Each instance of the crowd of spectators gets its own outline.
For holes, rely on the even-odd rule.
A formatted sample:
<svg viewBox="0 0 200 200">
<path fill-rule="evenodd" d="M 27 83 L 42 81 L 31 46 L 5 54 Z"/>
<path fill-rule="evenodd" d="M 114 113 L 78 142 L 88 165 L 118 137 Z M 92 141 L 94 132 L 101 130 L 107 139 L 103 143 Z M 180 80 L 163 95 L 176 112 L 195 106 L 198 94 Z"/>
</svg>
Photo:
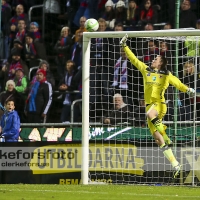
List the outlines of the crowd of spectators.
<svg viewBox="0 0 200 200">
<path fill-rule="evenodd" d="M 174 12 L 175 2 L 169 1 L 164 5 L 163 1 L 155 0 L 146 0 L 142 1 L 134 0 L 65 0 L 46 0 L 45 5 L 46 13 L 49 17 L 47 23 L 51 37 L 51 45 L 47 44 L 41 30 L 41 24 L 35 21 L 29 21 L 28 14 L 29 8 L 37 2 L 34 0 L 2 0 L 1 24 L 2 38 L 2 48 L 0 53 L 2 62 L 2 66 L 0 71 L 1 85 L 0 101 L 2 105 L 10 98 L 15 99 L 16 103 L 16 110 L 18 111 L 21 121 L 30 123 L 51 122 L 55 120 L 49 116 L 51 112 L 55 113 L 55 102 L 59 103 L 60 113 L 58 122 L 70 122 L 72 101 L 82 99 L 82 50 L 83 34 L 86 30 L 83 25 L 88 18 L 94 18 L 98 20 L 99 26 L 98 31 L 128 31 L 143 30 L 147 31 L 151 30 L 162 29 L 166 30 L 174 28 Z M 90 121 L 115 124 L 125 118 L 125 122 L 132 122 L 134 118 L 137 126 L 146 126 L 144 113 L 143 113 L 145 106 L 143 100 L 143 84 L 141 75 L 131 64 L 127 59 L 125 54 L 119 44 L 120 38 L 92 38 L 91 43 L 90 66 Z M 138 39 L 136 40 L 132 38 L 130 41 L 135 54 L 145 63 L 149 65 L 157 54 L 166 56 L 168 60 L 168 67 L 171 72 L 175 72 L 174 45 L 175 42 L 168 40 L 156 40 L 152 39 L 146 40 Z M 196 68 L 189 57 L 199 56 L 199 48 L 196 52 L 196 44 L 194 37 L 186 37 L 185 41 L 181 41 L 180 49 L 183 49 L 181 56 L 186 55 L 190 61 L 182 60 L 179 66 L 179 75 L 182 81 L 190 87 L 194 87 L 194 72 Z M 195 1 L 183 0 L 180 7 L 180 28 L 193 28 L 200 29 L 200 20 L 192 8 Z M 185 114 L 193 110 L 192 104 L 193 100 L 181 94 L 178 100 L 179 104 L 180 120 L 191 120 L 193 117 Z M 166 98 L 169 105 L 169 114 L 167 120 L 173 120 L 173 108 L 174 104 L 173 91 L 169 87 Z M 55 38 L 52 34 L 52 23 L 56 25 L 56 19 L 60 18 L 64 15 L 64 25 L 60 28 L 59 33 Z M 56 69 L 55 73 L 52 73 L 51 63 L 48 59 L 47 47 L 51 46 L 53 52 Z M 81 107 L 79 103 L 74 106 L 74 122 L 81 121 Z M 200 118 L 200 107 L 197 102 L 197 117 Z M 161 21 L 164 12 L 169 18 Z M 160 22 L 164 22 L 163 26 L 156 26 Z M 54 95 L 54 91 L 59 91 L 57 96 Z M 171 9 L 170 15 L 166 7 Z M 32 71 L 32 67 L 36 67 L 36 71 Z M 66 6 L 61 7 L 61 3 Z M 196 88 L 200 87 L 198 83 Z M 197 79 L 199 82 L 199 75 Z"/>
</svg>

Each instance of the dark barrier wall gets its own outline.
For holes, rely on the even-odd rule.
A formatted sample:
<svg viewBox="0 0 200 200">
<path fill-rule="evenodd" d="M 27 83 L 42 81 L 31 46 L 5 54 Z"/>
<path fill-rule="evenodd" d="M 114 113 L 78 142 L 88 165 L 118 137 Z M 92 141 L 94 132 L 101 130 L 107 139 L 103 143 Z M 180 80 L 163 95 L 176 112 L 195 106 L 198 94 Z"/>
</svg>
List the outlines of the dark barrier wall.
<svg viewBox="0 0 200 200">
<path fill-rule="evenodd" d="M 20 140 L 25 142 L 34 141 L 80 141 L 82 138 L 82 129 L 83 128 L 79 127 L 72 128 L 64 126 L 66 127 L 55 128 L 49 127 L 33 128 L 27 127 L 29 128 L 22 127 L 20 133 Z M 114 137 L 112 137 L 112 139 L 121 140 L 152 140 L 152 137 L 150 133 L 148 128 L 132 127 L 101 127 L 103 126 L 97 127 L 91 126 L 90 129 L 89 138 L 92 140 L 100 140 L 105 139 L 110 136 L 118 132 L 124 133 L 122 134 L 118 134 Z M 185 127 L 184 129 L 180 128 L 177 129 L 177 140 L 192 140 L 193 127 Z M 174 131 L 173 127 L 168 127 L 167 131 L 168 135 L 172 137 L 173 138 Z M 200 127 L 197 127 L 197 137 L 200 137 Z"/>
</svg>

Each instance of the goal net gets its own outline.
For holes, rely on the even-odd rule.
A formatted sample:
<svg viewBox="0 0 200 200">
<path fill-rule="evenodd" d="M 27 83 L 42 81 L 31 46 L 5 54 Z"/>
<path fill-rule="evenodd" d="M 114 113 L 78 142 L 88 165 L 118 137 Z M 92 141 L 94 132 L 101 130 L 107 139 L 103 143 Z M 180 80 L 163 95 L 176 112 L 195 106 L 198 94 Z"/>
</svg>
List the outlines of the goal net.
<svg viewBox="0 0 200 200">
<path fill-rule="evenodd" d="M 83 79 L 83 126 L 82 139 L 83 155 L 82 178 L 83 184 L 87 184 L 89 180 L 120 184 L 132 184 L 136 183 L 145 184 L 167 184 L 171 182 L 173 171 L 170 163 L 164 156 L 162 152 L 156 144 L 147 126 L 146 120 L 143 87 L 143 79 L 141 73 L 129 61 L 119 43 L 125 32 L 98 32 L 94 33 L 84 33 L 84 54 Z M 167 133 L 173 142 L 172 149 L 176 158 L 183 166 L 180 174 L 174 183 L 177 184 L 196 184 L 200 179 L 199 156 L 200 152 L 199 143 L 200 130 L 199 126 L 200 116 L 200 96 L 199 55 L 200 51 L 199 46 L 199 32 L 195 31 L 179 30 L 166 31 L 134 32 L 127 32 L 129 36 L 127 44 L 139 60 L 150 66 L 152 61 L 158 55 L 162 55 L 166 57 L 168 61 L 167 69 L 174 75 L 178 77 L 183 83 L 195 89 L 196 93 L 195 98 L 191 98 L 186 94 L 176 90 L 173 86 L 169 86 L 165 93 L 165 97 L 168 110 L 163 120 L 167 127 Z M 95 126 L 88 126 L 93 122 Z"/>
</svg>

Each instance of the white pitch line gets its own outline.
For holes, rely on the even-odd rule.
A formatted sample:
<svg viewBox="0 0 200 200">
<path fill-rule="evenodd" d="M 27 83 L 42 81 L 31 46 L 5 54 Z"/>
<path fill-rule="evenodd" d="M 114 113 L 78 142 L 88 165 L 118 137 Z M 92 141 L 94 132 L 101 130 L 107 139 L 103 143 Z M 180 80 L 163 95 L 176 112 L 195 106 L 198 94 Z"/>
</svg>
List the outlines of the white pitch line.
<svg viewBox="0 0 200 200">
<path fill-rule="evenodd" d="M 148 196 L 163 197 L 168 197 L 183 198 L 200 198 L 200 196 L 183 196 L 179 195 L 181 196 L 177 195 L 167 195 L 153 194 L 145 194 L 131 193 L 122 193 L 124 196 L 126 194 L 131 195 L 144 196 Z"/>
<path fill-rule="evenodd" d="M 188 196 L 174 195 L 168 195 L 152 194 L 148 193 L 148 194 L 129 193 L 119 193 L 118 195 L 122 194 L 123 195 L 141 196 L 145 196 L 162 197 L 166 197 L 183 198 L 187 198 L 191 199 L 196 198 L 200 198 L 200 196 L 190 196 L 186 195 Z M 104 194 L 108 195 L 110 193 L 108 192 L 99 192 L 85 191 L 81 191 L 75 190 L 77 191 L 63 190 L 27 190 L 25 191 L 34 192 L 47 192 L 64 193 L 80 193 L 97 194 Z M 0 189 L 0 191 L 15 191 L 24 192 L 24 190 L 16 189 L 8 189 L 10 190 L 4 189 Z"/>
<path fill-rule="evenodd" d="M 108 140 L 119 134 L 131 129 L 131 127 L 127 127 L 111 135 L 104 140 Z"/>
</svg>

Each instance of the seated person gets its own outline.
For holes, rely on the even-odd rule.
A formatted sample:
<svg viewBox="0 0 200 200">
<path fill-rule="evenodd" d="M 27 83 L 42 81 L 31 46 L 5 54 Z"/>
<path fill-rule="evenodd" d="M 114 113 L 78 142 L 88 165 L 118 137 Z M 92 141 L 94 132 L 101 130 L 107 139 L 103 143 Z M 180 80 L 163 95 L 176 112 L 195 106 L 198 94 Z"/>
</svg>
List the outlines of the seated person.
<svg viewBox="0 0 200 200">
<path fill-rule="evenodd" d="M 146 52 L 144 54 L 143 60 L 145 64 L 149 65 L 156 57 L 158 54 L 159 56 L 159 51 L 158 46 L 155 40 L 149 40 L 148 43 L 148 48 Z"/>
<path fill-rule="evenodd" d="M 121 24 L 126 25 L 127 15 L 127 7 L 126 9 L 124 1 L 120 0 L 116 3 L 115 14 L 115 24 L 119 23 L 123 23 Z"/>
<path fill-rule="evenodd" d="M 46 78 L 47 82 L 49 82 L 54 90 L 55 84 L 55 80 L 53 74 L 51 73 L 49 63 L 45 60 L 41 60 L 39 64 L 39 67 L 37 68 L 42 69 L 45 71 L 46 71 Z M 37 80 L 36 75 L 34 76 L 33 77 L 30 83 L 29 87 L 31 87 L 36 81 Z"/>
<path fill-rule="evenodd" d="M 70 52 L 72 41 L 70 34 L 70 30 L 69 27 L 65 26 L 66 27 L 63 27 L 60 33 L 60 36 L 57 42 L 56 43 L 54 48 L 56 52 L 56 61 L 55 59 L 57 66 L 57 72 L 60 79 L 62 78 L 64 73 L 65 73 L 65 66 L 66 62 L 71 56 L 70 57 Z"/>
<path fill-rule="evenodd" d="M 22 53 L 23 49 L 23 44 L 20 39 L 15 39 L 13 43 L 13 48 L 17 48 L 21 50 Z"/>
<path fill-rule="evenodd" d="M 17 92 L 24 93 L 26 91 L 28 83 L 28 79 L 27 78 L 24 74 L 24 72 L 22 68 L 23 67 L 18 67 L 17 69 L 16 67 L 14 81 L 16 86 L 15 88 Z"/>
<path fill-rule="evenodd" d="M 194 13 L 191 9 L 191 4 L 190 0 L 183 0 L 181 4 L 181 8 L 179 18 L 179 28 L 193 28 L 191 27 L 195 28 L 196 26 L 197 16 L 196 18 L 196 13 Z"/>
<path fill-rule="evenodd" d="M 172 25 L 170 23 L 166 23 L 163 28 L 163 30 L 167 30 L 172 29 Z"/>
<path fill-rule="evenodd" d="M 154 30 L 154 27 L 152 23 L 147 23 L 144 27 L 145 32 L 146 31 L 150 31 Z"/>
<path fill-rule="evenodd" d="M 114 7 L 114 5 L 112 0 L 108 0 L 105 5 L 105 10 L 102 14 L 102 18 L 106 20 L 107 27 L 111 29 L 113 29 L 115 24 L 115 13 L 113 5 Z"/>
<path fill-rule="evenodd" d="M 20 4 L 16 6 L 16 14 L 11 18 L 9 23 L 10 31 L 9 39 L 11 48 L 12 48 L 13 44 L 13 40 L 15 39 L 16 34 L 18 31 L 18 27 L 17 27 L 19 19 L 23 20 L 25 21 L 25 25 L 28 25 L 29 23 L 28 15 L 25 13 L 24 12 L 24 6 Z"/>
<path fill-rule="evenodd" d="M 15 103 L 15 109 L 18 113 L 20 117 L 20 121 L 23 122 L 24 105 L 25 103 L 23 96 L 18 92 L 16 91 L 15 86 L 15 82 L 13 80 L 9 80 L 6 82 L 5 91 L 1 92 L 0 95 L 0 103 L 3 105 L 5 105 L 5 102 L 11 99 L 13 99 Z M 3 113 L 1 111 L 0 114 L 0 120 L 1 118 Z"/>
<path fill-rule="evenodd" d="M 71 91 L 77 89 L 78 86 L 76 85 L 74 81 L 74 77 L 76 73 L 75 67 L 75 63 L 71 60 L 67 60 L 65 68 L 66 68 L 66 72 L 61 81 L 60 82 L 59 86 L 59 90 L 64 92 L 65 91 Z M 73 101 L 75 97 L 75 95 L 70 93 L 66 93 L 66 94 L 62 96 L 65 96 L 63 103 L 63 106 L 61 116 L 61 122 L 68 122 L 70 121 L 71 111 L 71 104 Z"/>
<path fill-rule="evenodd" d="M 78 36 L 81 31 L 81 33 L 84 32 L 88 31 L 86 30 L 84 25 L 86 21 L 86 17 L 82 16 L 84 17 L 81 17 L 79 23 L 80 23 L 80 27 L 77 31 L 76 29 L 75 36 L 75 42 L 78 42 L 79 36 Z"/>
<path fill-rule="evenodd" d="M 33 32 L 34 34 L 34 38 L 40 40 L 41 39 L 41 35 L 39 31 L 39 26 L 37 22 L 31 22 L 30 25 L 30 32 Z"/>
<path fill-rule="evenodd" d="M 23 68 L 25 75 L 28 76 L 28 69 L 27 67 L 21 58 L 21 50 L 17 48 L 13 48 L 11 52 L 11 60 L 8 65 L 3 68 L 2 69 L 2 70 L 4 73 L 6 81 L 12 79 L 13 81 L 15 74 L 15 72 L 16 68 L 20 67 Z"/>
<path fill-rule="evenodd" d="M 152 5 L 152 0 L 144 0 L 142 5 L 140 9 L 139 20 L 140 20 L 139 23 L 141 25 L 143 25 L 147 23 L 151 23 L 153 24 L 157 22 L 157 13 L 160 7 L 157 5 Z"/>
<path fill-rule="evenodd" d="M 132 30 L 136 30 L 136 26 L 138 22 L 139 18 L 139 12 L 138 7 L 136 1 L 137 0 L 129 0 L 129 3 L 127 11 L 127 22 L 126 20 L 127 25 L 131 26 L 133 26 L 126 30 L 134 31 Z"/>
<path fill-rule="evenodd" d="M 113 109 L 109 112 L 107 114 L 105 118 L 103 118 L 103 123 L 105 124 L 109 124 L 114 125 L 118 123 L 124 123 L 129 121 L 129 110 L 128 105 L 124 103 L 122 95 L 118 93 L 116 93 L 113 97 Z"/>
<path fill-rule="evenodd" d="M 161 41 L 159 44 L 159 55 L 161 55 L 167 58 L 168 63 L 167 64 L 167 69 L 171 72 L 173 73 L 175 68 L 175 60 L 172 54 L 172 52 L 169 48 L 169 44 L 165 41 Z"/>
<path fill-rule="evenodd" d="M 32 33 L 28 32 L 25 36 L 25 49 L 24 47 L 25 54 L 25 58 L 28 59 L 33 59 L 35 58 L 37 54 L 34 43 L 34 35 Z"/>
<path fill-rule="evenodd" d="M 21 18 L 18 22 L 18 32 L 16 34 L 15 38 L 20 40 L 22 43 L 23 45 L 25 41 L 24 42 L 25 38 L 26 30 L 26 25 L 24 20 L 22 19 Z"/>
</svg>

